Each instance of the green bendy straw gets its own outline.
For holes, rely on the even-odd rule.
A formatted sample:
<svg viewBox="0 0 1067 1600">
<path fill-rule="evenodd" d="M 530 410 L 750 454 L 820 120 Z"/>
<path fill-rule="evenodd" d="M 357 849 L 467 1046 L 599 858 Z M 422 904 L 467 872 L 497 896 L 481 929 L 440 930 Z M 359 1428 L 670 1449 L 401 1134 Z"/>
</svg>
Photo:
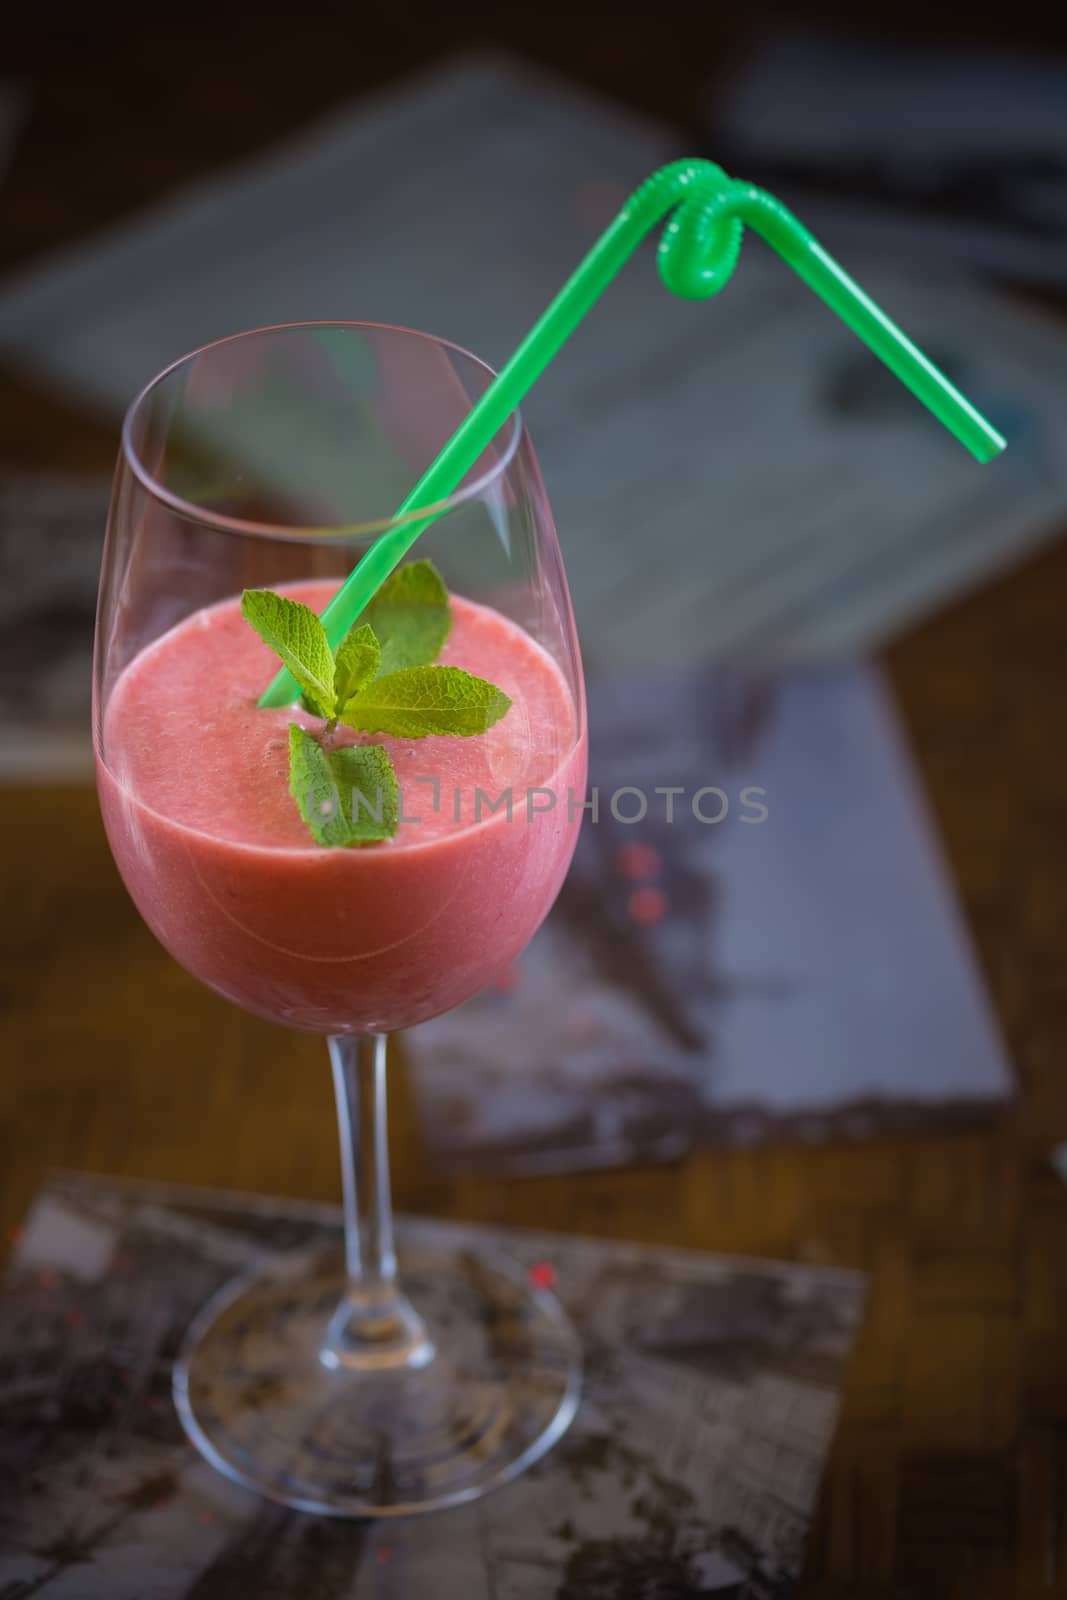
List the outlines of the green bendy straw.
<svg viewBox="0 0 1067 1600">
<path fill-rule="evenodd" d="M 425 530 L 587 312 L 646 235 L 671 211 L 658 248 L 658 270 L 667 288 L 681 297 L 697 300 L 710 297 L 725 286 L 738 260 L 744 223 L 752 226 L 982 463 L 1004 450 L 1006 441 L 845 272 L 777 198 L 750 183 L 730 179 L 716 164 L 698 159 L 683 159 L 667 165 L 648 178 L 633 194 L 398 509 L 398 518 L 424 507 L 429 512 L 383 534 L 373 544 L 323 612 L 322 620 L 332 647 L 340 642 L 383 582 Z M 300 692 L 295 681 L 284 668 L 260 699 L 261 707 L 290 704 Z"/>
</svg>

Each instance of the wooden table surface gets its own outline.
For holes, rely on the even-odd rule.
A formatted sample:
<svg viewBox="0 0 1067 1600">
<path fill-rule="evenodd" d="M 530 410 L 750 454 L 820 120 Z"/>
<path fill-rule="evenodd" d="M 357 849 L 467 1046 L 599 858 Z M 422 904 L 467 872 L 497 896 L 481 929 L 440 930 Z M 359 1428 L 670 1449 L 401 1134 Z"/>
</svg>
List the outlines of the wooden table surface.
<svg viewBox="0 0 1067 1600">
<path fill-rule="evenodd" d="M 699 1154 L 676 1166 L 521 1180 L 437 1180 L 424 1169 L 400 1073 L 394 1097 L 394 1156 L 399 1204 L 425 1212 L 844 1265 L 869 1272 L 873 1288 L 808 1558 L 807 1595 L 980 1597 L 1067 1594 L 1067 1187 L 1049 1165 L 1050 1147 L 1067 1137 L 1067 627 L 1067 542 L 899 641 L 887 660 L 1022 1085 L 1020 1105 L 983 1132 L 828 1147 Z M 322 1045 L 248 1018 L 188 978 L 156 944 L 131 906 L 110 859 L 91 790 L 82 788 L 0 789 L 0 874 L 3 884 L 4 1069 L 0 1083 L 0 1221 L 15 1223 L 50 1165 L 334 1199 L 339 1194 L 332 1106 Z M 79 28 L 51 31 L 43 8 L 13 43 L 11 66 L 34 74 L 38 95 L 8 190 L 4 253 L 9 263 L 119 214 L 168 186 L 252 148 L 330 101 L 383 80 L 413 60 L 401 43 L 375 43 L 347 69 L 317 43 L 259 32 L 220 58 L 206 58 L 191 36 L 168 35 L 163 56 L 124 39 L 107 7 Z M 0 383 L 3 467 L 108 471 L 116 440 L 107 430 L 9 374 Z M 652 109 L 666 110 L 672 93 L 695 95 L 707 71 L 677 44 L 651 79 L 639 64 L 641 40 L 620 23 L 606 54 L 581 28 L 562 65 Z M 480 35 L 529 45 L 520 21 Z M 431 27 L 415 55 L 429 60 L 445 42 Z"/>
</svg>

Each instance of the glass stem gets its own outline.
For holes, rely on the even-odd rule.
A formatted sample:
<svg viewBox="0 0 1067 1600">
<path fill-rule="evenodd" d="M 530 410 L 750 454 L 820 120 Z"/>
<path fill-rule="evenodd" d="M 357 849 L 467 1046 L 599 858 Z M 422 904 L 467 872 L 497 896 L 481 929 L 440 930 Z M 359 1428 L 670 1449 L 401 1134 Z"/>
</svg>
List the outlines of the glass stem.
<svg viewBox="0 0 1067 1600">
<path fill-rule="evenodd" d="M 421 1319 L 401 1292 L 397 1280 L 389 1170 L 386 1084 L 387 1038 L 383 1034 L 369 1037 L 331 1036 L 328 1040 L 339 1121 L 347 1288 L 343 1300 L 331 1318 L 320 1354 L 327 1367 L 378 1372 L 384 1368 L 417 1368 L 425 1365 L 435 1353 Z"/>
</svg>

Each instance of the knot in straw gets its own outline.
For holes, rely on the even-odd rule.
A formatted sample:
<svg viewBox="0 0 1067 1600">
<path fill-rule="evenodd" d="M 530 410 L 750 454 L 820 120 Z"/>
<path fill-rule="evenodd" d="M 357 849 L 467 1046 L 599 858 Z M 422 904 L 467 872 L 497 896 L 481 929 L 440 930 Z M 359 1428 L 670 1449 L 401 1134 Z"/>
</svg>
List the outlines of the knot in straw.
<svg viewBox="0 0 1067 1600">
<path fill-rule="evenodd" d="M 732 179 L 714 162 L 690 159 L 673 162 L 652 175 L 632 196 L 625 209 L 644 220 L 662 216 L 669 211 L 658 249 L 658 268 L 662 281 L 673 294 L 691 300 L 705 300 L 724 288 L 738 261 L 745 222 L 754 227 L 787 258 L 800 242 L 801 230 L 780 200 L 750 183 Z"/>
</svg>

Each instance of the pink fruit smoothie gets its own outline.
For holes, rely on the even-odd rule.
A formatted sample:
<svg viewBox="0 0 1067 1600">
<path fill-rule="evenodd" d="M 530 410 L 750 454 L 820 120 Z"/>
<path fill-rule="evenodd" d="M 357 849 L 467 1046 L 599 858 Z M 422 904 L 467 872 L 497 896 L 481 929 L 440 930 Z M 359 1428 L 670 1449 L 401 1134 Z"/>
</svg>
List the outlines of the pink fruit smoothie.
<svg viewBox="0 0 1067 1600">
<path fill-rule="evenodd" d="M 298 708 L 259 709 L 255 701 L 276 671 L 277 659 L 241 617 L 237 598 L 196 613 L 141 652 L 119 677 L 103 715 L 97 777 L 104 821 L 116 862 L 139 910 L 162 943 L 192 974 L 250 1011 L 294 1027 L 321 1032 L 387 1031 L 417 1023 L 466 999 L 513 959 L 538 927 L 558 892 L 576 843 L 586 776 L 585 732 L 570 692 L 556 664 L 525 632 L 495 611 L 452 596 L 453 629 L 440 659 L 492 680 L 514 701 L 506 716 L 483 736 L 410 740 L 376 735 L 393 759 L 402 795 L 401 825 L 393 839 L 360 848 L 325 848 L 315 845 L 288 790 L 288 723 L 322 726 Z M 336 585 L 316 582 L 290 586 L 284 592 L 321 611 Z M 513 806 L 490 811 L 510 789 Z M 356 743 L 367 738 L 340 728 L 339 737 Z"/>
</svg>

